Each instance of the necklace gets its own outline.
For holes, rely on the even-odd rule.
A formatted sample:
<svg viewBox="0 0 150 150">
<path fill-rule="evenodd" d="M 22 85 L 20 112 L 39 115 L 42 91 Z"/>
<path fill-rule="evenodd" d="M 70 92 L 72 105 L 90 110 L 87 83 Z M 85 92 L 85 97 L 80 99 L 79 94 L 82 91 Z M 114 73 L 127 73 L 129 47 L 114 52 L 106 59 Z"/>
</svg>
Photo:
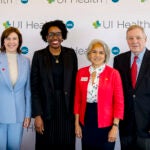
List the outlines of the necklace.
<svg viewBox="0 0 150 150">
<path fill-rule="evenodd" d="M 55 63 L 57 63 L 58 65 L 59 61 L 59 56 L 61 55 L 53 55 L 54 59 L 55 59 Z"/>
<path fill-rule="evenodd" d="M 55 60 L 55 63 L 58 64 L 59 62 L 59 58 L 61 51 L 61 49 L 58 49 L 57 51 L 53 49 L 50 49 L 50 51 L 52 55 Z"/>
</svg>

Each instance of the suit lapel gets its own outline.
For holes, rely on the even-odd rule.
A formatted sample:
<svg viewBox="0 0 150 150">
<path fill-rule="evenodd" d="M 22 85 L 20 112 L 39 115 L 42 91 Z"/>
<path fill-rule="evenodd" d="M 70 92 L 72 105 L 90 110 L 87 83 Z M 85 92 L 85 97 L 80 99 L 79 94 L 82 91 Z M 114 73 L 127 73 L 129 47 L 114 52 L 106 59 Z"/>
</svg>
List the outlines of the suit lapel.
<svg viewBox="0 0 150 150">
<path fill-rule="evenodd" d="M 12 86 L 9 73 L 8 62 L 7 58 L 6 53 L 1 53 L 0 62 L 0 72 L 1 72 L 4 79 L 9 88 L 12 89 Z"/>
<path fill-rule="evenodd" d="M 20 83 L 21 79 L 22 81 L 25 74 L 24 73 L 26 65 L 24 61 L 24 59 L 22 59 L 22 56 L 18 54 L 17 55 L 17 59 L 18 71 L 18 75 L 16 83 L 14 87 L 14 90 L 19 84 L 20 86 L 19 81 Z"/>
<path fill-rule="evenodd" d="M 70 81 L 71 83 L 70 77 L 72 77 L 72 72 L 70 68 L 70 64 L 68 63 L 70 63 L 68 58 L 66 54 L 65 48 L 63 47 L 61 47 L 62 51 L 61 54 L 62 52 L 62 56 L 64 68 L 63 67 L 64 71 L 64 84 L 65 82 L 64 87 L 64 91 L 67 91 L 71 89 L 70 85 L 71 85 Z"/>
<path fill-rule="evenodd" d="M 148 58 L 150 58 L 150 56 L 148 55 L 150 55 L 147 49 L 146 51 L 143 58 L 139 72 L 136 84 L 136 88 L 135 86 L 136 89 L 140 84 L 141 80 L 142 80 L 144 75 L 145 75 L 145 73 L 148 68 L 149 65 L 150 67 L 150 63 Z"/>
<path fill-rule="evenodd" d="M 69 67 L 72 66 L 68 63 L 70 63 L 70 59 L 68 58 L 68 54 L 66 54 L 66 51 L 64 47 L 61 47 L 62 52 L 61 52 L 64 68 L 63 66 L 64 72 L 64 80 L 63 82 L 65 83 L 63 89 L 65 93 L 64 92 L 65 96 L 65 101 L 67 109 L 67 111 L 69 110 L 70 100 L 67 98 L 71 97 L 69 96 L 70 94 L 70 90 L 73 88 L 69 86 L 73 85 L 70 83 L 72 82 L 70 78 L 72 77 L 72 73 L 73 73 L 71 68 Z"/>
<path fill-rule="evenodd" d="M 127 80 L 131 86 L 132 88 L 131 75 L 131 69 L 130 65 L 131 61 L 131 52 L 129 52 L 126 57 L 128 58 L 123 59 L 127 61 L 124 61 L 124 69 L 126 75 L 127 73 L 127 78 L 126 76 Z"/>
<path fill-rule="evenodd" d="M 123 79 L 123 81 L 125 84 L 126 85 L 131 88 L 132 88 L 131 77 L 131 70 L 130 66 L 131 58 L 131 52 L 127 52 L 125 55 L 121 55 L 123 56 L 119 58 L 118 63 L 119 64 L 120 64 L 119 70 L 120 68 L 121 75 Z"/>
<path fill-rule="evenodd" d="M 44 62 L 44 66 L 46 67 L 43 67 L 47 69 L 43 71 L 46 71 L 47 76 L 48 80 L 49 81 L 52 88 L 52 91 L 54 91 L 54 86 L 52 74 L 52 65 L 50 60 L 49 47 L 47 47 L 45 51 L 44 58 L 43 57 Z"/>
</svg>

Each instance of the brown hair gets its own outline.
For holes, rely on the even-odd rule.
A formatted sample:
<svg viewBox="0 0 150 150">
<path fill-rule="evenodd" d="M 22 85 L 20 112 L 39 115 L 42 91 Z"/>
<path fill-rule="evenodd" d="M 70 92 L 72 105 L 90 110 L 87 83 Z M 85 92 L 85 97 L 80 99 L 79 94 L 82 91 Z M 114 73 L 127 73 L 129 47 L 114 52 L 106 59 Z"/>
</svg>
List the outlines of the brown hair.
<svg viewBox="0 0 150 150">
<path fill-rule="evenodd" d="M 1 39 L 1 52 L 6 52 L 6 47 L 5 49 L 4 41 L 11 33 L 15 32 L 18 36 L 19 41 L 19 45 L 17 49 L 17 53 L 21 53 L 21 50 L 20 50 L 22 43 L 22 35 L 18 29 L 14 27 L 10 27 L 6 29 L 5 29 L 2 34 Z"/>
</svg>

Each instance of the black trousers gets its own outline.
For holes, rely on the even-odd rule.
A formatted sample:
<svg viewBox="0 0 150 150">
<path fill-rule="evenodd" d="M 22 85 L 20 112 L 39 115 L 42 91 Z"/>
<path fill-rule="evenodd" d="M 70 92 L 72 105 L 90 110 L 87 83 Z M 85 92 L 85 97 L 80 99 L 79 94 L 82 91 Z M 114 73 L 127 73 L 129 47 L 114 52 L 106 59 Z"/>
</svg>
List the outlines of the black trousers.
<svg viewBox="0 0 150 150">
<path fill-rule="evenodd" d="M 108 142 L 108 134 L 111 128 L 111 125 L 110 127 L 102 128 L 98 128 L 97 117 L 97 103 L 87 103 L 85 117 L 85 124 L 83 127 L 81 124 L 82 130 L 82 150 L 114 150 L 115 142 Z"/>
<path fill-rule="evenodd" d="M 121 145 L 121 150 L 150 150 L 150 138 L 143 138 L 135 136 L 122 136 L 120 137 Z"/>
</svg>

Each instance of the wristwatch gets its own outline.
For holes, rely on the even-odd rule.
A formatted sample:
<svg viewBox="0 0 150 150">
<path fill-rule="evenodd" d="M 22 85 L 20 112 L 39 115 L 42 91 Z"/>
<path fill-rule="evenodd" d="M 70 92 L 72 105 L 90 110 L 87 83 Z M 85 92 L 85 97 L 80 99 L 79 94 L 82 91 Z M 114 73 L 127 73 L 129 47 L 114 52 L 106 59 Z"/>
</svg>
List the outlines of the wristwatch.
<svg viewBox="0 0 150 150">
<path fill-rule="evenodd" d="M 118 127 L 119 125 L 117 123 L 113 123 L 113 127 L 114 126 Z"/>
</svg>

